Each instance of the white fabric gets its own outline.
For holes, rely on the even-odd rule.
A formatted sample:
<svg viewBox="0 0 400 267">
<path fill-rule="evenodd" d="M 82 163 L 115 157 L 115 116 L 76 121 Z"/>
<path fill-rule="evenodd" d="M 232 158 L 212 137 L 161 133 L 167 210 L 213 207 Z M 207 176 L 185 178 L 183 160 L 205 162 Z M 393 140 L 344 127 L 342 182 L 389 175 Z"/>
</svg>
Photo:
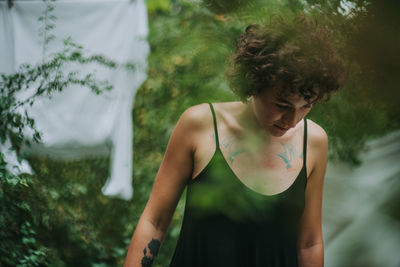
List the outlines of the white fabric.
<svg viewBox="0 0 400 267">
<path fill-rule="evenodd" d="M 21 160 L 21 162 L 19 162 L 17 156 L 15 152 L 12 148 L 12 145 L 10 140 L 7 136 L 7 138 L 3 146 L 0 147 L 0 149 L 4 157 L 5 162 L 7 162 L 7 168 L 12 174 L 17 175 L 23 173 L 28 173 L 32 174 L 32 170 L 29 164 L 26 160 Z"/>
<path fill-rule="evenodd" d="M 103 189 L 104 194 L 130 199 L 133 192 L 131 184 L 132 168 L 132 120 L 131 113 L 136 91 L 146 78 L 146 58 L 150 48 L 146 40 L 148 31 L 146 7 L 143 0 L 89 0 L 83 1 L 59 0 L 54 2 L 55 10 L 51 13 L 56 16 L 55 29 L 50 32 L 57 37 L 49 44 L 48 55 L 63 48 L 63 40 L 70 36 L 75 43 L 82 45 L 85 49 L 85 55 L 101 54 L 120 63 L 132 62 L 138 65 L 137 71 L 131 72 L 122 69 L 112 70 L 94 64 L 67 66 L 71 70 L 78 70 L 82 75 L 94 72 L 98 80 L 108 80 L 115 89 L 96 96 L 90 89 L 77 86 L 71 86 L 60 93 L 54 93 L 51 99 L 38 99 L 32 108 L 28 108 L 29 114 L 35 119 L 37 128 L 42 132 L 43 145 L 33 145 L 32 152 L 67 159 L 75 159 L 90 156 L 111 154 L 110 177 Z M 42 23 L 38 21 L 45 7 L 41 0 L 13 1 L 14 5 L 10 10 L 5 1 L 0 2 L 0 35 L 0 72 L 10 73 L 17 70 L 18 66 L 23 63 L 37 64 L 42 61 L 43 38 L 38 35 Z M 31 95 L 33 91 L 28 90 L 18 95 L 22 100 Z"/>
<path fill-rule="evenodd" d="M 400 266 L 400 255 L 398 251 L 400 247 L 400 222 L 388 214 L 387 209 L 400 203 L 390 203 L 394 196 L 398 196 L 400 192 L 400 132 L 395 132 L 391 134 L 368 143 L 367 149 L 361 154 L 362 164 L 356 167 L 343 162 L 328 165 L 324 188 L 323 215 L 323 227 L 325 246 L 325 262 L 327 267 L 346 266 L 380 266 L 395 267 Z"/>
</svg>

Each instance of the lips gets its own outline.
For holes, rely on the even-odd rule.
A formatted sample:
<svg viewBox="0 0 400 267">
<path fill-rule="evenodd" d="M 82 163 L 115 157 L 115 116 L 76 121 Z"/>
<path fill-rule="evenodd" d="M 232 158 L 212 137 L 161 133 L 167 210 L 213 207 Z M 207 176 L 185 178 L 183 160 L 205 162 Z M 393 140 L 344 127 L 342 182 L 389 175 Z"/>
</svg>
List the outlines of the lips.
<svg viewBox="0 0 400 267">
<path fill-rule="evenodd" d="M 284 128 L 277 125 L 274 125 L 279 129 L 285 131 L 286 131 L 290 128 Z"/>
</svg>

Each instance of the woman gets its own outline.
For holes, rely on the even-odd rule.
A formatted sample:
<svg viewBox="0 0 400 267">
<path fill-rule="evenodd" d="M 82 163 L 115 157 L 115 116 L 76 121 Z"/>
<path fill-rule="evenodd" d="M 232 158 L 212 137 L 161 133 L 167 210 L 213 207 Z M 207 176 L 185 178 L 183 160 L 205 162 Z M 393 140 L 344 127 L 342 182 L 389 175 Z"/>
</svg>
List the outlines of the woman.
<svg viewBox="0 0 400 267">
<path fill-rule="evenodd" d="M 243 101 L 197 105 L 186 110 L 179 120 L 171 136 L 149 200 L 136 228 L 127 255 L 125 266 L 151 266 L 167 229 L 176 206 L 183 190 L 187 186 L 187 200 L 181 234 L 170 266 L 264 266 L 323 266 L 323 243 L 321 225 L 322 190 L 328 151 L 328 139 L 324 130 L 314 122 L 305 118 L 315 102 L 328 99 L 330 94 L 340 88 L 342 80 L 342 65 L 330 42 L 330 34 L 328 30 L 303 17 L 289 22 L 280 19 L 265 27 L 258 25 L 250 25 L 239 39 L 228 75 L 231 88 Z"/>
</svg>

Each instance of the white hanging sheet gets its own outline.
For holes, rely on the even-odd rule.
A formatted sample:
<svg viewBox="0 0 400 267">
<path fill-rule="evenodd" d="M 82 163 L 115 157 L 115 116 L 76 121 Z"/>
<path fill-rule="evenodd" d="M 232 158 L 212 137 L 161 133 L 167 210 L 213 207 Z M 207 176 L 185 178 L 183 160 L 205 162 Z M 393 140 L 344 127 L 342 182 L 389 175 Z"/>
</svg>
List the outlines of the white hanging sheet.
<svg viewBox="0 0 400 267">
<path fill-rule="evenodd" d="M 146 40 L 148 32 L 147 11 L 143 0 L 88 0 L 84 1 L 58 0 L 52 4 L 55 8 L 51 15 L 56 16 L 55 29 L 50 31 L 57 38 L 50 42 L 46 53 L 48 58 L 53 52 L 60 51 L 63 47 L 63 40 L 69 37 L 76 43 L 84 47 L 85 55 L 101 54 L 120 63 L 131 62 L 136 64 L 136 70 L 129 72 L 121 68 L 111 70 L 95 64 L 67 66 L 72 70 L 77 70 L 80 74 L 95 73 L 97 80 L 108 80 L 115 88 L 110 91 L 96 96 L 90 89 L 77 86 L 70 86 L 60 93 L 55 92 L 51 99 L 45 98 L 38 99 L 32 107 L 27 107 L 28 113 L 35 119 L 36 127 L 42 134 L 43 144 L 32 146 L 31 152 L 66 159 L 78 159 L 84 157 L 111 154 L 110 176 L 102 190 L 104 194 L 130 199 L 133 192 L 131 184 L 132 168 L 132 110 L 136 91 L 146 78 L 146 59 L 149 52 L 149 46 Z M 43 37 L 38 35 L 43 23 L 38 21 L 45 7 L 44 3 L 39 0 L 32 1 L 13 1 L 13 6 L 9 8 L 6 1 L 0 2 L 0 72 L 9 73 L 15 72 L 21 63 L 37 64 L 42 61 Z M 34 90 L 28 90 L 18 95 L 19 99 L 25 99 L 32 94 Z M 22 171 L 30 171 L 25 165 L 20 167 Z M 7 147 L 3 147 L 1 151 L 7 151 Z"/>
</svg>

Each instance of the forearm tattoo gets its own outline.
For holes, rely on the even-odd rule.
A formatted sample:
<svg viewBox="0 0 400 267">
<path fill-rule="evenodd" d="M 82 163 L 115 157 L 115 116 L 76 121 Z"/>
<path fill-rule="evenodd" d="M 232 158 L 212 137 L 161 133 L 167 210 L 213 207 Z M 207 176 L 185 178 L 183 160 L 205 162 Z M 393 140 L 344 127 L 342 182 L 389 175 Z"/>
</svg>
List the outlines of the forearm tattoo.
<svg viewBox="0 0 400 267">
<path fill-rule="evenodd" d="M 144 256 L 141 261 L 141 263 L 142 267 L 151 267 L 153 263 L 155 258 L 157 255 L 161 244 L 159 240 L 153 238 L 148 244 L 149 254 L 151 255 L 147 255 L 147 250 L 145 247 L 143 251 L 144 255 Z"/>
</svg>

